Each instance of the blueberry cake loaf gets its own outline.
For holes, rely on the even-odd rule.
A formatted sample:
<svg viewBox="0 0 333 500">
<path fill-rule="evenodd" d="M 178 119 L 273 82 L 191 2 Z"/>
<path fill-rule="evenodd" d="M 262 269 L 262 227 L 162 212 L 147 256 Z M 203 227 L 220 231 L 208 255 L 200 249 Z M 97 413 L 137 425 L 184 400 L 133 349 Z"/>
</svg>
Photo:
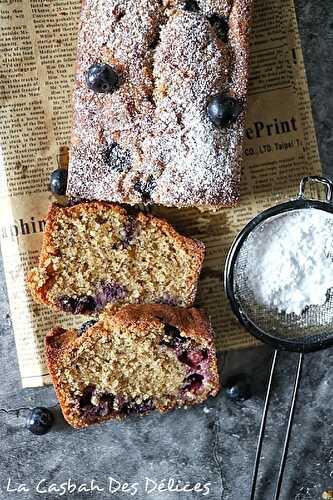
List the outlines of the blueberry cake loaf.
<svg viewBox="0 0 333 500">
<path fill-rule="evenodd" d="M 212 329 L 204 312 L 196 309 L 184 309 L 166 305 L 128 305 L 113 314 L 107 309 L 102 313 L 98 322 L 91 320 L 82 325 L 81 329 L 66 331 L 61 328 L 55 328 L 45 338 L 46 355 L 50 374 L 65 418 L 73 426 L 78 428 L 112 419 L 120 419 L 132 415 L 143 415 L 155 409 L 162 413 L 177 407 L 199 404 L 209 397 L 218 394 L 219 381 Z"/>
<path fill-rule="evenodd" d="M 238 198 L 248 72 L 248 39 L 252 0 L 83 0 L 78 45 L 76 83 L 74 95 L 74 115 L 67 194 L 84 198 L 132 204 L 141 203 L 153 203 L 178 207 L 197 207 L 203 210 L 235 205 Z"/>
<path fill-rule="evenodd" d="M 180 235 L 165 221 L 140 212 L 131 215 L 121 207 L 101 202 L 87 202 L 68 207 L 52 205 L 47 216 L 44 238 L 38 267 L 33 269 L 28 276 L 28 284 L 34 298 L 38 301 L 65 313 L 93 315 L 99 313 L 108 303 L 115 307 L 125 303 L 166 303 L 181 306 L 189 306 L 193 303 L 204 256 L 204 244 Z"/>
</svg>

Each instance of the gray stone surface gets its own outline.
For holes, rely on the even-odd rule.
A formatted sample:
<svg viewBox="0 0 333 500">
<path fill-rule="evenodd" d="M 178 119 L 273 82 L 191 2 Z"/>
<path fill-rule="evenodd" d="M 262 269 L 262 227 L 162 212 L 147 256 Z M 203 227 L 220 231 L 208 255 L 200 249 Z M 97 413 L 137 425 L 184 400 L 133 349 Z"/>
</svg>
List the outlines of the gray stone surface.
<svg viewBox="0 0 333 500">
<path fill-rule="evenodd" d="M 333 41 L 333 3 L 329 0 L 296 0 L 295 3 L 298 17 L 307 74 L 308 79 L 319 146 L 322 163 L 325 171 L 333 174 L 332 165 L 332 126 L 333 106 L 331 81 L 333 70 L 333 59 L 332 55 Z"/>
<path fill-rule="evenodd" d="M 56 406 L 56 425 L 53 432 L 43 437 L 35 437 L 24 429 L 24 412 L 17 418 L 15 414 L 0 413 L 0 499 L 77 498 L 129 498 L 161 500 L 180 500 L 201 498 L 201 494 L 178 492 L 145 492 L 145 477 L 159 482 L 171 478 L 182 483 L 210 483 L 210 493 L 203 498 L 229 500 L 247 499 L 249 495 L 250 477 L 265 390 L 265 384 L 271 352 L 266 347 L 253 350 L 229 353 L 221 358 L 221 369 L 224 380 L 231 374 L 245 371 L 252 379 L 253 397 L 245 403 L 235 403 L 228 400 L 223 391 L 216 399 L 190 411 L 177 411 L 166 416 L 152 415 L 144 419 L 132 419 L 124 424 L 112 423 L 83 431 L 74 431 L 64 423 Z M 318 500 L 325 489 L 333 488 L 333 450 L 331 401 L 333 397 L 331 380 L 332 350 L 306 356 L 300 393 L 281 500 Z M 333 6 L 331 0 L 298 0 L 297 9 L 321 155 L 325 170 L 329 172 L 331 167 L 331 138 L 333 107 L 331 88 L 333 70 L 332 49 Z M 42 405 L 51 406 L 56 403 L 53 389 L 21 390 L 14 341 L 11 328 L 9 310 L 2 271 L 0 267 L 0 347 L 1 365 L 0 408 Z M 276 473 L 285 423 L 285 416 L 296 360 L 295 354 L 281 355 L 278 374 L 274 382 L 274 394 L 270 411 L 257 500 L 269 500 L 272 496 L 273 480 Z M 78 484 L 87 483 L 94 479 L 100 487 L 107 487 L 108 476 L 129 484 L 139 483 L 136 495 L 124 492 L 74 493 L 52 493 L 38 494 L 35 490 L 38 481 L 45 479 L 47 487 L 54 483 L 59 486 L 70 478 Z M 7 492 L 6 487 L 9 477 L 13 483 L 26 483 L 29 493 Z"/>
</svg>

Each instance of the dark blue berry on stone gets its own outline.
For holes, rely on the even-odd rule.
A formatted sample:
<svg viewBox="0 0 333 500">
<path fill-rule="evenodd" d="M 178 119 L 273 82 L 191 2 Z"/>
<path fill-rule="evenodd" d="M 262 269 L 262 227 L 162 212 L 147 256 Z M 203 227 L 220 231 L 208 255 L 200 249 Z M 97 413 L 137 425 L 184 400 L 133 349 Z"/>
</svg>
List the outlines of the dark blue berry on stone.
<svg viewBox="0 0 333 500">
<path fill-rule="evenodd" d="M 184 9 L 185 10 L 191 12 L 197 12 L 200 10 L 197 1 L 193 0 L 185 0 Z"/>
<path fill-rule="evenodd" d="M 239 101 L 234 97 L 218 94 L 210 98 L 207 108 L 207 112 L 209 117 L 212 122 L 216 127 L 221 128 L 225 127 L 234 122 L 238 117 L 242 110 L 242 107 Z"/>
<path fill-rule="evenodd" d="M 229 26 L 227 21 L 225 18 L 215 15 L 213 15 L 213 16 L 209 18 L 210 23 L 214 29 L 219 38 L 224 42 L 227 43 L 228 39 Z"/>
<path fill-rule="evenodd" d="M 59 195 L 65 195 L 66 193 L 67 186 L 68 172 L 66 169 L 58 169 L 54 171 L 53 171 L 50 178 L 50 189 L 52 193 Z"/>
<path fill-rule="evenodd" d="M 49 432 L 52 427 L 54 422 L 54 418 L 50 410 L 46 408 L 42 407 L 36 407 L 29 412 L 26 422 L 26 428 L 31 432 L 36 435 L 43 435 Z"/>
<path fill-rule="evenodd" d="M 78 336 L 80 336 L 84 333 L 92 326 L 97 323 L 97 320 L 91 320 L 87 321 L 81 325 L 78 331 Z"/>
<path fill-rule="evenodd" d="M 119 82 L 119 78 L 117 73 L 110 65 L 106 64 L 102 64 L 98 63 L 91 66 L 88 71 L 86 77 L 86 81 L 88 88 L 96 93 L 113 93 L 118 87 Z"/>
<path fill-rule="evenodd" d="M 225 387 L 227 397 L 232 400 L 237 401 L 245 401 L 251 397 L 251 387 L 248 378 L 246 374 L 239 374 L 230 377 L 227 381 Z"/>
</svg>

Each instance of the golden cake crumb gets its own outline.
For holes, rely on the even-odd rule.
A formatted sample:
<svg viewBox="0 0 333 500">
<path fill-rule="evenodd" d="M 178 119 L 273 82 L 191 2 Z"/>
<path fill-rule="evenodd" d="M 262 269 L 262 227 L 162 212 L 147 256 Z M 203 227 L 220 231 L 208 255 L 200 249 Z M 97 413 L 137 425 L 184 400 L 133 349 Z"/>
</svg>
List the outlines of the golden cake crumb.
<svg viewBox="0 0 333 500">
<path fill-rule="evenodd" d="M 56 309 L 75 314 L 93 314 L 103 310 L 106 305 L 111 303 L 117 306 L 127 303 L 168 303 L 180 306 L 188 306 L 192 304 L 195 296 L 197 284 L 204 256 L 204 244 L 179 235 L 167 222 L 141 212 L 132 217 L 123 208 L 99 202 L 91 202 L 69 207 L 52 206 L 47 217 L 44 240 L 38 267 L 31 271 L 28 278 L 28 283 L 35 299 Z"/>
<path fill-rule="evenodd" d="M 79 332 L 74 330 L 66 331 L 60 328 L 54 328 L 46 337 L 46 356 L 51 377 L 65 417 L 73 427 L 82 427 L 109 419 L 120 419 L 133 414 L 143 415 L 154 409 L 164 412 L 173 408 L 191 405 L 203 402 L 209 395 L 216 395 L 219 384 L 216 357 L 211 326 L 204 312 L 196 309 L 185 309 L 164 305 L 128 305 L 113 313 L 112 309 L 106 309 L 98 321 Z"/>
</svg>

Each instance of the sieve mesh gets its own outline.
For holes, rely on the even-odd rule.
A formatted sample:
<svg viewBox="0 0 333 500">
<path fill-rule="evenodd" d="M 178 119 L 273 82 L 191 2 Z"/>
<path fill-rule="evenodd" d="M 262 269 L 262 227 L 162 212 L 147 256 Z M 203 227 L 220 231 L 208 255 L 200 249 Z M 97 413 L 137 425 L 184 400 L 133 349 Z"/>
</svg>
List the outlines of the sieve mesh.
<svg viewBox="0 0 333 500">
<path fill-rule="evenodd" d="M 287 340 L 296 344 L 300 343 L 309 344 L 323 342 L 333 337 L 333 288 L 327 291 L 327 296 L 325 304 L 321 305 L 311 305 L 305 308 L 300 315 L 293 313 L 280 312 L 276 309 L 272 309 L 259 303 L 256 295 L 255 290 L 251 289 L 251 284 L 248 278 L 251 265 L 251 271 L 258 263 L 251 258 L 251 249 L 260 230 L 261 233 L 266 230 L 271 222 L 280 215 L 274 215 L 256 226 L 247 236 L 240 247 L 234 263 L 233 274 L 233 285 L 234 297 L 243 314 L 253 323 L 256 328 L 278 340 L 280 339 Z M 332 220 L 332 236 L 333 234 L 333 214 L 329 214 L 324 211 L 319 211 L 327 218 L 329 215 Z M 294 212 L 291 210 L 288 214 Z"/>
</svg>

